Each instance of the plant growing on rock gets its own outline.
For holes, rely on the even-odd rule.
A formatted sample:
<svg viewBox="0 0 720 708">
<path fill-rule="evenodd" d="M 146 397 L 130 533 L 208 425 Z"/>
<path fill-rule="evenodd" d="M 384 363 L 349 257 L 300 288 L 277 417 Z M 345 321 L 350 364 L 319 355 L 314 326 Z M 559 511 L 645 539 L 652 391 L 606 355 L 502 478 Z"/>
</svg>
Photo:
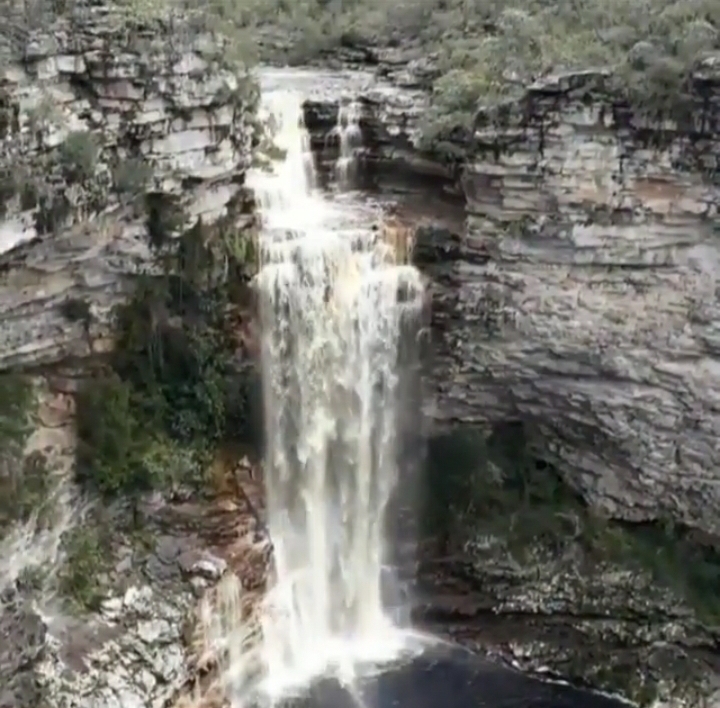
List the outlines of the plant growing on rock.
<svg viewBox="0 0 720 708">
<path fill-rule="evenodd" d="M 433 104 L 424 124 L 426 148 L 466 140 L 463 131 L 452 140 L 445 139 L 454 127 L 469 128 L 478 105 L 519 94 L 525 85 L 545 75 L 561 71 L 607 67 L 615 72 L 617 94 L 624 95 L 635 110 L 651 117 L 682 119 L 686 113 L 690 75 L 699 60 L 720 49 L 720 5 L 712 0 L 645 0 L 639 2 L 588 0 L 568 0 L 554 4 L 528 0 L 404 0 L 398 3 L 370 0 L 341 3 L 307 0 L 290 4 L 281 0 L 257 0 L 245 3 L 246 12 L 237 14 L 239 24 L 253 28 L 260 41 L 260 57 L 305 65 L 332 54 L 354 58 L 377 55 L 377 49 L 393 49 L 419 66 L 418 79 L 431 88 Z"/>
<path fill-rule="evenodd" d="M 97 139 L 93 133 L 85 131 L 76 131 L 69 134 L 60 146 L 60 159 L 66 178 L 70 183 L 85 182 L 93 177 L 96 167 L 99 151 L 99 147 Z"/>
<path fill-rule="evenodd" d="M 114 188 L 121 197 L 131 199 L 143 196 L 152 178 L 152 168 L 143 158 L 127 158 L 129 159 L 120 160 L 113 171 L 113 180 Z"/>
<path fill-rule="evenodd" d="M 33 428 L 33 418 L 37 402 L 36 392 L 32 380 L 27 377 L 13 373 L 0 374 L 0 531 L 12 520 L 25 518 L 41 499 L 46 479 L 43 466 L 35 464 L 35 457 L 24 461 L 24 450 Z"/>
<path fill-rule="evenodd" d="M 78 397 L 78 474 L 81 481 L 106 496 L 129 495 L 136 499 L 148 489 L 168 489 L 179 484 L 198 484 L 212 449 L 238 426 L 238 410 L 233 397 L 246 395 L 246 388 L 237 386 L 234 360 L 237 344 L 228 327 L 227 315 L 232 289 L 227 281 L 230 271 L 237 278 L 249 278 L 249 269 L 235 260 L 247 256 L 242 235 L 228 228 L 207 227 L 199 219 L 191 228 L 183 230 L 185 215 L 177 202 L 157 194 L 147 195 L 149 237 L 158 261 L 154 272 L 140 276 L 134 296 L 116 311 L 116 349 L 110 361 L 111 370 L 86 383 Z"/>
<path fill-rule="evenodd" d="M 89 527 L 78 527 L 67 534 L 63 540 L 66 557 L 58 576 L 60 593 L 74 602 L 78 610 L 98 610 L 104 597 L 103 586 L 101 580 L 102 574 L 108 569 L 106 544 L 96 529 Z"/>
<path fill-rule="evenodd" d="M 587 578 L 608 568 L 621 569 L 648 578 L 658 591 L 664 588 L 694 611 L 699 620 L 710 626 L 720 625 L 720 555 L 712 546 L 693 536 L 691 531 L 676 524 L 656 522 L 629 524 L 604 518 L 590 509 L 550 464 L 534 457 L 523 425 L 498 426 L 489 438 L 470 428 L 431 441 L 429 452 L 427 509 L 424 515 L 427 533 L 433 536 L 451 553 L 450 543 L 480 546 L 479 556 L 489 555 L 489 561 L 509 564 L 524 572 L 546 562 L 559 573 L 569 562 L 577 563 Z"/>
<path fill-rule="evenodd" d="M 9 205 L 11 201 L 15 196 L 16 192 L 16 186 L 12 174 L 9 169 L 5 168 L 5 169 L 0 170 L 0 218 L 4 218 L 7 214 Z"/>
<path fill-rule="evenodd" d="M 35 216 L 35 226 L 39 235 L 54 233 L 65 224 L 70 215 L 71 209 L 71 205 L 69 200 L 63 191 L 56 191 L 51 193 L 45 192 L 40 193 L 38 197 L 37 208 Z"/>
<path fill-rule="evenodd" d="M 153 480 L 141 462 L 146 443 L 146 437 L 133 410 L 132 390 L 117 374 L 111 373 L 100 378 L 92 379 L 84 384 L 77 396 L 77 432 L 78 436 L 77 473 L 81 482 L 85 482 L 104 495 L 137 494 L 152 488 Z"/>
</svg>

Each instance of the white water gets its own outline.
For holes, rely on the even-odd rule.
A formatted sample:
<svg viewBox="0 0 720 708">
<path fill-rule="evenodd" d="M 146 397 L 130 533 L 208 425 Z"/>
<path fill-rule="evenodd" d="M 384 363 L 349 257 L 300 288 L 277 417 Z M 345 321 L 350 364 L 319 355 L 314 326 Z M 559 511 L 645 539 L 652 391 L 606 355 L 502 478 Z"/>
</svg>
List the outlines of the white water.
<svg viewBox="0 0 720 708">
<path fill-rule="evenodd" d="M 387 551 L 383 516 L 398 479 L 396 452 L 396 417 L 400 411 L 398 396 L 398 347 L 404 320 L 416 317 L 422 304 L 422 282 L 415 268 L 395 263 L 395 251 L 353 213 L 351 204 L 316 191 L 308 137 L 300 122 L 302 95 L 290 90 L 264 90 L 264 106 L 274 117 L 279 129 L 274 142 L 285 152 L 285 160 L 276 164 L 273 173 L 255 172 L 250 179 L 262 209 L 261 268 L 258 277 L 263 332 L 262 353 L 268 453 L 265 468 L 268 526 L 274 549 L 275 578 L 262 606 L 260 657 L 236 659 L 229 676 L 230 693 L 238 697 L 257 662 L 262 666 L 262 693 L 272 698 L 302 687 L 318 675 L 334 674 L 347 681 L 370 665 L 394 659 L 408 647 L 410 634 L 396 627 L 383 602 L 384 591 L 393 578 L 385 565 Z"/>
<path fill-rule="evenodd" d="M 40 508 L 36 509 L 26 521 L 18 524 L 0 541 L 0 594 L 13 585 L 27 572 L 38 571 L 41 576 L 41 595 L 38 600 L 42 610 L 48 611 L 54 599 L 56 574 L 62 563 L 63 553 L 62 541 L 65 534 L 76 526 L 82 518 L 84 513 L 78 493 L 73 483 L 67 479 L 62 478 L 57 480 L 55 486 L 44 500 Z"/>
<path fill-rule="evenodd" d="M 341 102 L 338 109 L 337 125 L 333 132 L 339 137 L 339 155 L 336 167 L 336 175 L 338 182 L 341 187 L 347 186 L 353 176 L 353 172 L 357 161 L 357 150 L 361 146 L 362 136 L 359 122 L 361 117 L 361 105 L 356 101 Z"/>
</svg>

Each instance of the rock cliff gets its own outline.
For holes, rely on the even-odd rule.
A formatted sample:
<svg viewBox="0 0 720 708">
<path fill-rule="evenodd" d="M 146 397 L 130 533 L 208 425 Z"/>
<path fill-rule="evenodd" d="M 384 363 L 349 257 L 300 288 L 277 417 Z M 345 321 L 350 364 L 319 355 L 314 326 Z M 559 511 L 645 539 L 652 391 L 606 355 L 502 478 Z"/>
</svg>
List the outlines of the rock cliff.
<svg viewBox="0 0 720 708">
<path fill-rule="evenodd" d="M 718 415 L 717 295 L 720 182 L 720 57 L 710 55 L 694 74 L 686 122 L 658 121 L 636 116 L 616 90 L 611 72 L 591 71 L 564 74 L 536 82 L 518 99 L 480 111 L 472 140 L 458 136 L 456 158 L 440 163 L 418 151 L 418 126 L 428 102 L 419 89 L 374 87 L 358 94 L 365 145 L 360 157 L 371 179 L 399 176 L 432 176 L 435 190 L 463 195 L 467 220 L 465 230 L 421 229 L 415 259 L 432 280 L 435 357 L 428 374 L 434 394 L 428 414 L 442 428 L 464 422 L 491 427 L 500 421 L 521 420 L 533 430 L 538 454 L 561 470 L 569 483 L 594 507 L 615 518 L 638 521 L 668 518 L 712 534 L 720 533 L 716 468 Z M 321 101 L 308 103 L 305 117 L 320 146 L 337 118 L 337 104 Z"/>
<path fill-rule="evenodd" d="M 691 118 L 687 124 L 642 121 L 614 96 L 608 72 L 586 72 L 551 78 L 530 86 L 522 98 L 478 113 L 473 152 L 461 175 L 467 213 L 467 231 L 461 238 L 437 235 L 424 241 L 418 253 L 434 283 L 436 354 L 432 374 L 436 395 L 432 414 L 441 425 L 465 422 L 489 425 L 505 420 L 523 420 L 534 433 L 539 455 L 559 468 L 569 483 L 592 505 L 617 518 L 633 521 L 670 518 L 706 532 L 719 533 L 718 444 L 720 377 L 717 282 L 719 258 L 720 58 L 714 57 L 695 74 Z"/>
<path fill-rule="evenodd" d="M 90 509 L 76 496 L 75 473 L 77 391 L 103 360 L 89 357 L 112 348 L 112 310 L 132 292 L 138 275 L 158 267 L 151 245 L 154 238 L 199 232 L 204 240 L 213 235 L 246 237 L 254 223 L 252 198 L 243 181 L 251 160 L 256 95 L 254 83 L 226 62 L 224 42 L 198 28 L 190 16 L 140 20 L 135 6 L 98 5 L 77 7 L 42 30 L 15 36 L 6 44 L 5 29 L 0 34 L 0 273 L 0 383 L 16 380 L 9 368 L 31 373 L 43 396 L 24 407 L 12 386 L 0 414 L 0 484 L 8 498 L 0 511 L 0 623 L 7 645 L 0 653 L 0 706 L 165 706 L 194 675 L 182 624 L 201 594 L 224 574 L 228 564 L 217 555 L 234 535 L 238 511 L 218 522 L 217 493 L 193 506 L 193 490 L 167 489 L 143 499 L 144 509 L 93 497 Z M 216 225 L 212 231 L 190 227 Z M 208 550 L 222 536 L 215 553 Z"/>
<path fill-rule="evenodd" d="M 126 290 L 131 276 L 149 263 L 145 201 L 180 200 L 189 224 L 200 218 L 209 224 L 224 216 L 241 225 L 248 222 L 243 177 L 249 163 L 251 131 L 247 128 L 252 101 L 248 88 L 222 60 L 223 48 L 211 36 L 193 31 L 182 18 L 141 24 L 117 9 L 87 6 L 43 31 L 24 36 L 0 72 L 0 370 L 14 365 L 31 366 L 102 350 L 107 341 L 109 312 Z"/>
</svg>

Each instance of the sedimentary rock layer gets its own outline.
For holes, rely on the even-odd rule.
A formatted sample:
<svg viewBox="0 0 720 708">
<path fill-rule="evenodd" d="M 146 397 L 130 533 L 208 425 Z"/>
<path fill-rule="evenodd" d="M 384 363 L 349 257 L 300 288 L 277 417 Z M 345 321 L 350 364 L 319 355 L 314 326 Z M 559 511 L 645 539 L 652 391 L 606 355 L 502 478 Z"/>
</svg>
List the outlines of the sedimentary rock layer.
<svg viewBox="0 0 720 708">
<path fill-rule="evenodd" d="M 248 218 L 239 206 L 246 198 L 241 182 L 250 158 L 249 101 L 245 85 L 222 59 L 223 49 L 211 37 L 193 32 L 183 18 L 139 24 L 120 12 L 103 6 L 79 10 L 41 33 L 24 37 L 0 76 L 0 370 L 14 365 L 27 366 L 101 350 L 107 343 L 109 310 L 125 295 L 129 277 L 148 265 L 149 253 L 143 201 L 147 194 L 180 199 L 189 224 L 200 218 L 207 224 L 236 211 L 238 225 Z M 88 317 L 63 317 L 63 302 L 84 301 Z"/>
<path fill-rule="evenodd" d="M 522 99 L 479 113 L 473 154 L 461 178 L 467 205 L 467 230 L 460 244 L 439 243 L 427 269 L 435 279 L 436 358 L 431 372 L 436 393 L 433 415 L 444 424 L 459 421 L 489 424 L 508 419 L 523 419 L 534 432 L 539 450 L 591 504 L 613 516 L 629 520 L 672 518 L 708 532 L 720 533 L 720 446 L 720 359 L 718 279 L 720 272 L 720 181 L 720 61 L 709 59 L 695 78 L 690 120 L 685 124 L 641 120 L 613 95 L 607 72 L 587 72 L 551 78 L 530 87 Z"/>
</svg>

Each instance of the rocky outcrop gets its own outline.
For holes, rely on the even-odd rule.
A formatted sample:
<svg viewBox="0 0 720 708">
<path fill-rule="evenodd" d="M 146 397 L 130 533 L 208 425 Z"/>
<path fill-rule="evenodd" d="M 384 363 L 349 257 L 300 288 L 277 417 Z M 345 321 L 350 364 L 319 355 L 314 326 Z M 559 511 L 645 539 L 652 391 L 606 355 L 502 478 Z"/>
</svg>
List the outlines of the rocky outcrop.
<svg viewBox="0 0 720 708">
<path fill-rule="evenodd" d="M 720 182 L 720 57 L 714 57 L 695 74 L 692 119 L 687 125 L 642 121 L 616 98 L 607 72 L 585 72 L 546 79 L 528 88 L 522 99 L 479 112 L 474 157 L 465 167 L 462 181 L 467 204 L 467 232 L 459 238 L 427 234 L 417 250 L 434 282 L 435 357 L 432 374 L 436 395 L 431 413 L 441 427 L 462 421 L 491 426 L 501 420 L 522 420 L 533 433 L 538 453 L 561 470 L 566 480 L 592 505 L 611 516 L 631 521 L 668 518 L 714 534 L 719 533 L 718 450 L 720 375 L 718 275 L 720 259 Z"/>
<path fill-rule="evenodd" d="M 312 147 L 322 162 L 335 163 L 339 139 L 337 128 L 342 106 L 353 102 L 357 109 L 357 120 L 362 136 L 362 144 L 356 151 L 359 167 L 359 180 L 362 186 L 370 188 L 394 188 L 424 185 L 436 189 L 440 186 L 444 192 L 459 196 L 458 181 L 459 160 L 439 160 L 437 155 L 421 151 L 422 124 L 429 106 L 429 94 L 413 83 L 406 85 L 381 78 L 368 80 L 363 84 L 347 82 L 342 94 L 319 92 L 304 103 L 304 122 L 310 133 Z"/>
<path fill-rule="evenodd" d="M 633 524 L 600 518 L 560 477 L 555 469 L 532 457 L 521 425 L 498 426 L 489 441 L 477 427 L 455 426 L 450 434 L 432 439 L 428 449 L 425 484 L 430 491 L 424 505 L 424 528 L 429 536 L 418 552 L 415 622 L 527 670 L 622 694 L 642 706 L 715 707 L 718 683 L 718 621 L 720 606 L 717 584 L 720 554 L 690 534 L 666 524 Z"/>
<path fill-rule="evenodd" d="M 189 225 L 201 218 L 206 225 L 224 217 L 240 229 L 249 222 L 242 176 L 249 164 L 251 131 L 248 126 L 251 98 L 248 87 L 222 59 L 223 47 L 207 35 L 192 31 L 181 18 L 141 24 L 106 6 L 80 7 L 72 16 L 35 35 L 23 38 L 17 61 L 6 66 L 0 75 L 0 181 L 0 370 L 14 365 L 29 366 L 100 351 L 107 347 L 109 312 L 127 290 L 129 279 L 149 263 L 145 200 L 177 200 Z"/>
<path fill-rule="evenodd" d="M 141 527 L 129 527 L 127 511 L 122 505 L 98 510 L 99 517 L 88 516 L 77 533 L 88 539 L 105 525 L 113 529 L 112 537 L 103 541 L 101 558 L 88 553 L 91 547 L 62 559 L 65 564 L 60 573 L 70 573 L 77 580 L 64 588 L 79 593 L 77 597 L 54 596 L 22 580 L 0 593 L 0 628 L 6 641 L 0 651 L 0 707 L 31 708 L 41 704 L 53 708 L 88 708 L 94 706 L 117 706 L 121 708 L 174 705 L 208 668 L 199 666 L 197 661 L 219 661 L 217 642 L 224 636 L 205 636 L 196 628 L 197 622 L 214 620 L 218 613 L 205 600 L 221 580 L 237 596 L 237 602 L 253 603 L 267 575 L 267 539 L 257 524 L 258 503 L 256 486 L 244 479 L 241 496 L 225 494 L 200 503 L 181 500 L 148 499 L 139 507 Z M 77 604 L 87 583 L 96 593 L 92 607 Z M 239 632 L 239 617 L 230 615 L 224 619 Z M 232 604 L 232 597 L 224 596 L 220 600 Z"/>
</svg>

